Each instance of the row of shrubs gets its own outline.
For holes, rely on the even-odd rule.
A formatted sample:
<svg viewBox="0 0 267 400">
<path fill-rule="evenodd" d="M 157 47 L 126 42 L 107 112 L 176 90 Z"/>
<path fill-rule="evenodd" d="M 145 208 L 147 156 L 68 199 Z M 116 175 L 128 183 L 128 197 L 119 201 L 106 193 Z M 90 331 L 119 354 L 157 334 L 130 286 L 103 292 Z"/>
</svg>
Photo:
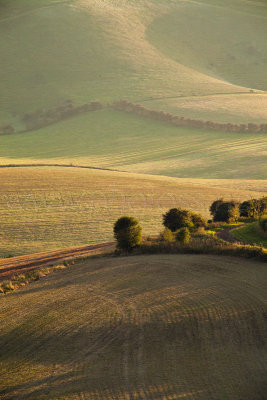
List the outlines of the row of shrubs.
<svg viewBox="0 0 267 400">
<path fill-rule="evenodd" d="M 4 126 L 0 126 L 0 135 L 9 135 L 15 133 L 15 130 L 13 126 L 11 125 L 2 125 Z"/>
<path fill-rule="evenodd" d="M 260 226 L 262 225 L 261 222 L 267 212 L 267 197 L 263 197 L 259 199 L 253 199 L 247 200 L 241 203 L 233 200 L 231 201 L 226 201 L 221 198 L 213 202 L 210 207 L 210 212 L 213 217 L 213 222 L 219 222 L 234 223 L 238 221 L 240 217 L 251 218 L 255 219 L 260 218 Z"/>
<path fill-rule="evenodd" d="M 75 105 L 72 100 L 67 100 L 62 104 L 56 108 L 45 110 L 38 110 L 34 112 L 24 114 L 21 120 L 25 126 L 25 130 L 16 132 L 12 125 L 8 125 L 0 126 L 0 135 L 9 135 L 15 133 L 21 133 L 25 132 L 39 129 L 60 121 L 71 117 L 80 114 L 92 111 L 102 110 L 104 106 L 102 102 L 96 101 L 84 104 L 79 106 Z"/>
<path fill-rule="evenodd" d="M 259 124 L 251 123 L 245 124 L 223 123 L 202 120 L 190 118 L 186 118 L 182 116 L 172 114 L 167 112 L 154 110 L 149 109 L 144 106 L 130 102 L 126 100 L 120 100 L 112 103 L 112 108 L 121 111 L 134 114 L 152 119 L 169 123 L 176 126 L 181 126 L 200 129 L 221 131 L 234 132 L 262 133 L 267 133 L 267 124 Z"/>
<path fill-rule="evenodd" d="M 99 110 L 103 108 L 103 104 L 100 102 L 93 102 L 81 105 L 82 106 L 75 106 L 72 100 L 67 100 L 62 104 L 54 109 L 42 110 L 38 110 L 32 113 L 27 113 L 23 116 L 22 121 L 25 125 L 26 131 L 35 130 L 49 125 L 54 123 L 79 114 L 91 111 L 95 111 Z"/>
</svg>

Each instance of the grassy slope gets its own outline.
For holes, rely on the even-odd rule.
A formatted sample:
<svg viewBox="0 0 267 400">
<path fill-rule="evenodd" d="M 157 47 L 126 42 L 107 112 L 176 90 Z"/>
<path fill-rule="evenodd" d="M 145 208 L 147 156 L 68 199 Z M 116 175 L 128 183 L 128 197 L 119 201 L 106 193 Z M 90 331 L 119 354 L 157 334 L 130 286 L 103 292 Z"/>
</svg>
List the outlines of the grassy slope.
<svg viewBox="0 0 267 400">
<path fill-rule="evenodd" d="M 252 197 L 260 197 L 265 189 L 263 181 L 257 181 L 257 185 L 250 181 L 233 181 L 225 182 L 204 180 L 180 179 L 114 172 L 67 168 L 43 168 L 16 168 L 0 169 L 0 256 L 17 255 L 112 240 L 112 230 L 114 222 L 123 214 L 136 216 L 140 221 L 144 229 L 144 235 L 150 234 L 155 235 L 162 229 L 162 214 L 172 207 L 179 206 L 200 212 L 209 217 L 208 209 L 213 200 L 222 197 L 230 199 L 235 198 L 241 200 Z"/>
<path fill-rule="evenodd" d="M 55 124 L 37 131 L 18 135 L 4 136 L 0 138 L 0 164 L 16 163 L 51 162 L 105 167 L 143 173 L 156 174 L 183 177 L 206 178 L 251 179 L 265 179 L 265 163 L 266 143 L 265 134 L 247 134 L 212 132 L 174 127 L 161 123 L 113 111 L 104 110 L 99 112 L 90 113 Z"/>
<path fill-rule="evenodd" d="M 255 222 L 255 223 L 247 225 L 248 226 L 241 227 L 232 231 L 231 230 L 231 235 L 236 239 L 246 243 L 253 244 L 262 245 L 263 247 L 267 247 L 267 236 L 259 229 L 258 222 Z"/>
<path fill-rule="evenodd" d="M 232 9 L 216 7 L 212 5 L 181 2 L 177 0 L 168 2 L 163 1 L 141 0 L 131 3 L 124 0 L 117 1 L 113 0 L 44 1 L 36 2 L 32 0 L 16 1 L 0 2 L 1 12 L 0 47 L 2 58 L 2 65 L 0 73 L 1 91 L 1 118 L 2 122 L 16 121 L 23 112 L 30 112 L 39 107 L 50 107 L 69 97 L 79 102 L 89 101 L 94 99 L 109 100 L 124 97 L 134 100 L 182 95 L 248 92 L 248 88 L 266 89 L 266 79 L 264 67 L 266 63 L 266 45 L 264 41 L 266 34 L 266 9 L 260 7 L 258 3 L 251 5 L 248 14 L 246 4 L 241 4 L 238 12 Z M 259 103 L 255 97 L 250 96 L 248 108 L 252 107 Z M 234 112 L 226 100 L 224 105 L 231 118 Z M 265 102 L 257 106 L 262 110 L 258 120 L 264 118 Z M 220 119 L 220 101 L 213 114 L 215 119 L 217 110 Z M 181 51 L 183 58 L 177 59 L 177 51 Z M 246 110 L 241 116 L 237 114 L 237 118 L 246 118 Z M 231 59 L 233 51 L 237 59 Z M 235 5 L 239 6 L 239 1 L 233 1 Z M 239 98 L 235 98 L 238 108 Z M 222 45 L 222 49 L 218 44 L 218 39 Z"/>
<path fill-rule="evenodd" d="M 261 263 L 222 257 L 192 255 L 158 256 L 92 259 L 46 277 L 13 293 L 1 298 L 1 328 L 0 345 L 6 349 L 1 355 L 1 398 L 53 400 L 99 399 L 172 399 L 201 400 L 248 399 L 261 400 L 265 397 L 264 386 L 266 372 L 266 325 L 264 321 L 264 304 L 266 269 Z"/>
</svg>

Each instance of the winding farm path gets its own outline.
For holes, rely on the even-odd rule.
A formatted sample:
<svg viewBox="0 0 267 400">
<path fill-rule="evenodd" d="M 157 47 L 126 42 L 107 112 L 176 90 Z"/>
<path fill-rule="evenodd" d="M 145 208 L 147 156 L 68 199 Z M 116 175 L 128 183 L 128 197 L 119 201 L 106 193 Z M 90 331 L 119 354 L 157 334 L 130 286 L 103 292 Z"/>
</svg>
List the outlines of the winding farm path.
<svg viewBox="0 0 267 400">
<path fill-rule="evenodd" d="M 243 226 L 247 224 L 241 224 L 233 227 L 230 227 L 216 233 L 216 236 L 219 238 L 231 243 L 232 243 L 236 242 L 241 243 L 231 235 L 231 231 L 235 229 Z"/>
</svg>

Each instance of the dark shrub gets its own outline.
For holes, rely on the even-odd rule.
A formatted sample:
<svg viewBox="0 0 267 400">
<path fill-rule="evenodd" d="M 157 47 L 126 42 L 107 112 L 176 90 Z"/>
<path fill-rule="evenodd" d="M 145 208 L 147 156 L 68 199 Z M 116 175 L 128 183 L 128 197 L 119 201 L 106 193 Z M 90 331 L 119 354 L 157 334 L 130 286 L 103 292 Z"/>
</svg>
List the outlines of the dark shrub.
<svg viewBox="0 0 267 400">
<path fill-rule="evenodd" d="M 189 229 L 187 227 L 183 227 L 178 230 L 175 235 L 176 241 L 177 241 L 183 244 L 188 244 L 190 241 L 191 237 Z"/>
<path fill-rule="evenodd" d="M 221 197 L 221 199 L 219 199 L 213 202 L 211 205 L 209 211 L 210 209 L 210 214 L 213 216 L 215 216 L 215 214 L 220 205 L 224 203 L 224 201 Z"/>
<path fill-rule="evenodd" d="M 129 251 L 136 247 L 140 245 L 142 241 L 142 229 L 137 220 L 133 217 L 124 216 L 118 219 L 114 226 L 114 236 L 117 241 L 117 248 Z"/>
<path fill-rule="evenodd" d="M 172 208 L 174 209 L 170 209 L 167 213 L 163 215 L 163 225 L 169 229 L 173 232 L 174 232 L 183 227 L 193 228 L 194 226 L 192 221 L 191 212 L 187 210 L 183 210 L 179 208 Z"/>
<path fill-rule="evenodd" d="M 229 202 L 224 202 L 218 207 L 216 212 L 214 216 L 214 222 L 223 222 L 232 223 L 236 222 L 239 218 L 240 216 L 239 209 L 239 205 L 237 202 L 231 201 Z"/>
<path fill-rule="evenodd" d="M 202 227 L 206 227 L 206 221 L 201 214 L 196 213 L 192 212 L 191 213 L 191 219 L 195 229 L 198 229 Z"/>
</svg>

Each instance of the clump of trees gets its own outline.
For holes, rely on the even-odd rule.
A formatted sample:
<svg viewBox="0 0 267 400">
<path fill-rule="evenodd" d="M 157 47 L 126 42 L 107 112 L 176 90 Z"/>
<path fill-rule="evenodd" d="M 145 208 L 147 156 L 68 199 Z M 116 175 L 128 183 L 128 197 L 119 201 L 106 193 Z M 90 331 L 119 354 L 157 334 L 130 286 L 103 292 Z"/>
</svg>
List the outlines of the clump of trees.
<svg viewBox="0 0 267 400">
<path fill-rule="evenodd" d="M 117 248 L 123 250 L 130 251 L 137 247 L 141 244 L 142 240 L 142 229 L 137 219 L 128 216 L 124 216 L 120 218 L 115 222 L 113 230 L 114 236 L 117 242 Z"/>
<path fill-rule="evenodd" d="M 25 125 L 26 131 L 36 130 L 62 120 L 69 118 L 73 116 L 91 111 L 95 111 L 99 110 L 103 108 L 103 104 L 100 102 L 93 102 L 81 105 L 82 106 L 75 106 L 72 100 L 67 100 L 62 104 L 54 109 L 42 110 L 38 110 L 32 113 L 27 113 L 22 117 L 22 121 Z"/>
<path fill-rule="evenodd" d="M 0 126 L 0 135 L 9 135 L 15 133 L 15 130 L 13 126 L 11 125 L 3 125 L 5 126 Z"/>
<path fill-rule="evenodd" d="M 144 106 L 130 102 L 126 100 L 120 100 L 113 103 L 111 107 L 117 110 L 138 115 L 144 117 L 157 120 L 166 122 L 176 126 L 181 126 L 200 129 L 222 131 L 232 132 L 265 133 L 267 132 L 267 124 L 257 124 L 251 123 L 245 124 L 223 123 L 202 120 L 190 118 L 186 118 L 182 116 L 176 115 L 166 112 L 162 111 L 158 111 L 149 109 Z"/>
<path fill-rule="evenodd" d="M 172 232 L 176 232 L 177 230 L 185 227 L 191 230 L 196 230 L 201 227 L 205 227 L 206 223 L 205 219 L 199 214 L 193 212 L 189 210 L 178 208 L 173 208 L 163 215 L 163 225 L 167 228 Z"/>
<path fill-rule="evenodd" d="M 222 222 L 233 223 L 237 221 L 241 217 L 253 218 L 257 218 L 265 214 L 267 210 L 267 197 L 263 197 L 259 199 L 254 199 L 246 200 L 240 203 L 235 201 L 226 201 L 222 199 L 215 200 L 211 205 L 209 210 L 213 218 L 213 222 Z"/>
<path fill-rule="evenodd" d="M 261 216 L 266 213 L 267 209 L 267 197 L 263 197 L 259 199 L 253 199 L 247 200 L 241 203 L 239 207 L 240 212 L 240 216 L 243 217 L 257 218 Z"/>
<path fill-rule="evenodd" d="M 213 202 L 210 207 L 210 211 L 213 217 L 213 222 L 218 222 L 235 223 L 240 217 L 239 207 L 239 203 L 235 201 L 225 201 L 222 199 L 220 199 Z"/>
</svg>

